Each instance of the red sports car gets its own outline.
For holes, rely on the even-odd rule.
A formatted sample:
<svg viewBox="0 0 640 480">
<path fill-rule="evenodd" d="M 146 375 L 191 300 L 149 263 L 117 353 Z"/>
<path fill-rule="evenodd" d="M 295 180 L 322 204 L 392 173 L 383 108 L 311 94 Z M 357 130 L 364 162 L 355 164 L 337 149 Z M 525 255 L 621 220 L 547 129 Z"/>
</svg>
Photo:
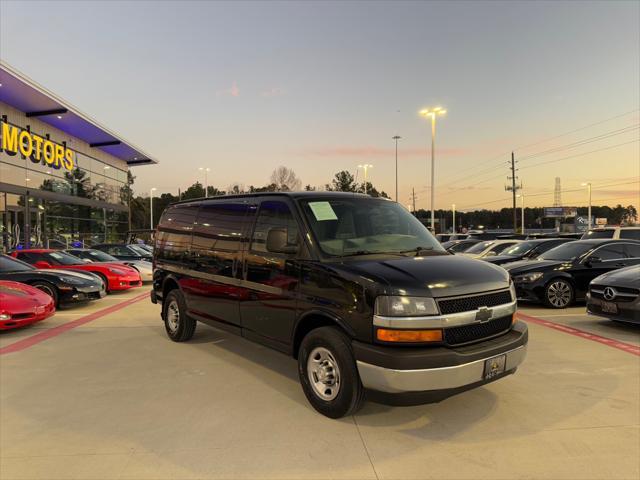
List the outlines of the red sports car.
<svg viewBox="0 0 640 480">
<path fill-rule="evenodd" d="M 0 283 L 0 330 L 6 330 L 20 327 L 44 320 L 55 313 L 55 307 L 53 298 L 42 291 L 32 286 L 16 282 L 2 280 Z"/>
<path fill-rule="evenodd" d="M 45 249 L 27 249 L 14 251 L 10 255 L 18 259 L 35 266 L 40 269 L 64 269 L 79 270 L 96 274 L 102 279 L 105 285 L 107 292 L 117 290 L 124 290 L 136 287 L 143 286 L 139 272 L 135 269 L 126 265 L 116 263 L 102 262 L 88 263 L 72 255 L 61 251 Z"/>
</svg>

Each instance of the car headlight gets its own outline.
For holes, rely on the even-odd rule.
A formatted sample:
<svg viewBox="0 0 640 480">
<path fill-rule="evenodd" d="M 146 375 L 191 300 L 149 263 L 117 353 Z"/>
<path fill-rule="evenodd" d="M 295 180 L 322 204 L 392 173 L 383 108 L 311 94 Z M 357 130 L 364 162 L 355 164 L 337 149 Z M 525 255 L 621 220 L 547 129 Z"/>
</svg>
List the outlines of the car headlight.
<svg viewBox="0 0 640 480">
<path fill-rule="evenodd" d="M 12 320 L 11 319 L 11 315 L 10 313 L 2 312 L 4 313 L 0 313 L 0 321 Z"/>
<path fill-rule="evenodd" d="M 83 284 L 87 281 L 86 280 L 70 276 L 68 277 L 58 277 L 61 282 L 68 284 L 75 285 L 79 285 Z"/>
<path fill-rule="evenodd" d="M 375 314 L 382 316 L 396 316 L 400 317 L 407 316 L 414 316 L 437 315 L 439 311 L 433 298 L 425 297 L 393 296 L 377 296 L 375 304 Z"/>
<path fill-rule="evenodd" d="M 128 273 L 125 271 L 117 268 L 113 268 L 111 267 L 107 269 L 112 273 L 116 274 L 117 275 L 125 275 Z"/>
<path fill-rule="evenodd" d="M 518 275 L 514 277 L 514 281 L 518 282 L 529 283 L 534 282 L 541 278 L 544 274 L 544 272 L 533 272 L 525 274 L 522 275 Z"/>
</svg>

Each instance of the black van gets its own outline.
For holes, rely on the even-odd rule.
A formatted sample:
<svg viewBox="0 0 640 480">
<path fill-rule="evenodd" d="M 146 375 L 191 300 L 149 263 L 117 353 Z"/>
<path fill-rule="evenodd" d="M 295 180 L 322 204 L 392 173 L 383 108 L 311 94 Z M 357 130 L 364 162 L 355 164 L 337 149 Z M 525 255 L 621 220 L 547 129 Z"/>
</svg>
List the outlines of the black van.
<svg viewBox="0 0 640 480">
<path fill-rule="evenodd" d="M 152 303 L 162 303 L 162 315 L 169 338 L 183 342 L 193 337 L 197 320 L 269 346 L 297 358 L 301 385 L 310 403 L 321 413 L 334 419 L 356 412 L 366 397 L 398 405 L 432 402 L 510 375 L 525 358 L 528 336 L 526 324 L 515 320 L 516 298 L 508 273 L 499 266 L 447 253 L 429 231 L 397 202 L 358 194 L 329 192 L 301 192 L 228 196 L 175 203 L 166 209 L 158 225 L 155 240 Z"/>
</svg>

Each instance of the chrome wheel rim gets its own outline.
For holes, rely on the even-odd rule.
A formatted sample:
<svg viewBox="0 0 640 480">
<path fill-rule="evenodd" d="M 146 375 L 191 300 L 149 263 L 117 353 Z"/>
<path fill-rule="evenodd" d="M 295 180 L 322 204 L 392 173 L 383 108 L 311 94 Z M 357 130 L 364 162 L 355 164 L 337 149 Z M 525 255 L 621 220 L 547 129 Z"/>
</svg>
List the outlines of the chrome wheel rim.
<svg viewBox="0 0 640 480">
<path fill-rule="evenodd" d="M 316 347 L 310 354 L 307 360 L 307 372 L 309 381 L 315 394 L 323 400 L 330 401 L 336 398 L 340 390 L 341 384 L 340 370 L 338 364 L 333 355 L 329 350 L 323 347 Z"/>
<path fill-rule="evenodd" d="M 51 288 L 45 285 L 38 285 L 36 288 L 40 290 L 53 298 L 55 298 L 54 295 L 54 293 Z"/>
<path fill-rule="evenodd" d="M 551 304 L 556 307 L 564 307 L 568 305 L 571 299 L 571 287 L 564 282 L 553 282 L 548 288 L 548 294 L 547 292 L 548 299 Z"/>
<path fill-rule="evenodd" d="M 172 333 L 176 332 L 179 326 L 180 316 L 179 307 L 177 301 L 173 300 L 168 304 L 166 315 L 167 321 L 167 325 L 169 329 Z"/>
</svg>

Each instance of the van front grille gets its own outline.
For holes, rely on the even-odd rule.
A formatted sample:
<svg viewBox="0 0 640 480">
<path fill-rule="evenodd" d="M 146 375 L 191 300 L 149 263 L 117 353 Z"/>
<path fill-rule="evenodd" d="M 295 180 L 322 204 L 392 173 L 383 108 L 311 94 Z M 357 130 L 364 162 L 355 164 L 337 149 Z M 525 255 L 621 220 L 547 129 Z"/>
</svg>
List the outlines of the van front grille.
<svg viewBox="0 0 640 480">
<path fill-rule="evenodd" d="M 512 315 L 502 317 L 483 323 L 470 324 L 461 326 L 448 328 L 444 330 L 444 341 L 449 345 L 459 345 L 482 340 L 486 338 L 498 335 L 507 331 L 511 328 L 512 322 Z"/>
<path fill-rule="evenodd" d="M 506 290 L 497 292 L 466 297 L 459 297 L 450 299 L 444 298 L 437 301 L 442 315 L 476 310 L 481 307 L 492 307 L 513 302 L 510 290 Z"/>
</svg>

